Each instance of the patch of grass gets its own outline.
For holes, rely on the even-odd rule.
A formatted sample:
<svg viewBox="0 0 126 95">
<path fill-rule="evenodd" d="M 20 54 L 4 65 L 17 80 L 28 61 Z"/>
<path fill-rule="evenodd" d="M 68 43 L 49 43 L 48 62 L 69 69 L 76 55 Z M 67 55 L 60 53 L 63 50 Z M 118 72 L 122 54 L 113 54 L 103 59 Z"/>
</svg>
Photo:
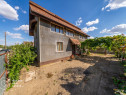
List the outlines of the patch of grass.
<svg viewBox="0 0 126 95">
<path fill-rule="evenodd" d="M 50 78 L 54 75 L 52 73 L 47 73 L 47 78 Z"/>
</svg>

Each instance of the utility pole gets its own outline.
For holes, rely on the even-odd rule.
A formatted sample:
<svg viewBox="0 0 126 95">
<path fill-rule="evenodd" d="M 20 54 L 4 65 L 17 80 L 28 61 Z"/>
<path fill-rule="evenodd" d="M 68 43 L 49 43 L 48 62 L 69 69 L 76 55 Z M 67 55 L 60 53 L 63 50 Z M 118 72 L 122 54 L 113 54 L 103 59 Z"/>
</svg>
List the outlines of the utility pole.
<svg viewBox="0 0 126 95">
<path fill-rule="evenodd" d="M 6 48 L 6 31 L 5 33 L 5 50 Z"/>
</svg>

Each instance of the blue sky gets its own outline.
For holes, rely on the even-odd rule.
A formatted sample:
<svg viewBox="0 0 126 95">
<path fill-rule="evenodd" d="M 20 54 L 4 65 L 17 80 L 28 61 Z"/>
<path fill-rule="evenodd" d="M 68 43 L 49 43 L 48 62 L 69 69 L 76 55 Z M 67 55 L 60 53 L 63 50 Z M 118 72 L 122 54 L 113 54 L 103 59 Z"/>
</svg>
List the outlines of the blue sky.
<svg viewBox="0 0 126 95">
<path fill-rule="evenodd" d="M 59 0 L 61 1 L 55 0 L 31 0 L 34 2 L 42 6 L 43 7 L 59 16 L 73 24 L 81 28 L 83 32 L 84 32 L 91 36 L 91 38 L 96 37 L 109 36 L 121 34 L 126 34 L 126 0 Z M 17 43 L 21 43 L 24 41 L 33 41 L 33 37 L 30 37 L 28 33 L 29 17 L 29 0 L 13 0 L 15 1 L 9 0 L 0 0 L 0 44 L 4 44 L 4 32 L 7 32 L 7 45 L 11 45 Z"/>
</svg>

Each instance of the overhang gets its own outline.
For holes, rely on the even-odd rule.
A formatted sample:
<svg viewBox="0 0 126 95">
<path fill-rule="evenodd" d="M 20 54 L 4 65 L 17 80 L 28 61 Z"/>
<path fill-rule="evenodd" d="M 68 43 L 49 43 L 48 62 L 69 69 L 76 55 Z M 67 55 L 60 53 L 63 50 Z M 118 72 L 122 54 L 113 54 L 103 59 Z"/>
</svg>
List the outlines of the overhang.
<svg viewBox="0 0 126 95">
<path fill-rule="evenodd" d="M 72 43 L 72 44 L 77 45 L 81 45 L 80 41 L 76 39 L 70 38 L 70 39 Z"/>
</svg>

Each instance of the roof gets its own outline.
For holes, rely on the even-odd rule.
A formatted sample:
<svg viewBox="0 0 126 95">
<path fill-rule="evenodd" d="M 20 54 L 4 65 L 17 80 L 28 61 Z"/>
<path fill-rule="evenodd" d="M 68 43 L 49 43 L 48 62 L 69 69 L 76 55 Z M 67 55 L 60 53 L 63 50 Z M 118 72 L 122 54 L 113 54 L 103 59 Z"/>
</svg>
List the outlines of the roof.
<svg viewBox="0 0 126 95">
<path fill-rule="evenodd" d="M 76 45 L 81 45 L 80 41 L 79 40 L 70 38 L 71 42 Z"/>
<path fill-rule="evenodd" d="M 54 21 L 61 24 L 62 25 L 63 25 L 70 28 L 71 29 L 72 29 L 80 33 L 85 35 L 86 36 L 91 37 L 85 33 L 78 27 L 72 24 L 58 16 L 44 8 L 35 3 L 31 1 L 29 2 L 30 6 L 30 11 L 33 13 L 35 13 L 45 17 Z"/>
</svg>

